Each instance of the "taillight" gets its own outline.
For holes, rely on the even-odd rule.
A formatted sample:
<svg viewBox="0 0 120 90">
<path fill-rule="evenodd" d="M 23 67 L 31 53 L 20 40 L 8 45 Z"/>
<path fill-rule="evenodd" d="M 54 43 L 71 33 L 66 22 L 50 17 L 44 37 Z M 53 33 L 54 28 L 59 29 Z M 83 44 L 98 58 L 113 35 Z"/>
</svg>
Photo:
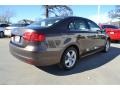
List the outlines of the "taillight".
<svg viewBox="0 0 120 90">
<path fill-rule="evenodd" d="M 109 32 L 110 34 L 114 34 L 114 32 Z"/>
<path fill-rule="evenodd" d="M 23 35 L 23 39 L 28 41 L 37 42 L 41 42 L 45 40 L 45 35 L 41 33 L 33 32 L 25 32 Z"/>
</svg>

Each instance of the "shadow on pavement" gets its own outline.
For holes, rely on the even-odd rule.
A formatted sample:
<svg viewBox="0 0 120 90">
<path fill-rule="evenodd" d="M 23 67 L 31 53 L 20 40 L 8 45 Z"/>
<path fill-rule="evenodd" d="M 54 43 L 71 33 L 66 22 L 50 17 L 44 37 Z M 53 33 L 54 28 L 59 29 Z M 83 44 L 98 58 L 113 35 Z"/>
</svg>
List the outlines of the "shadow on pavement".
<svg viewBox="0 0 120 90">
<path fill-rule="evenodd" d="M 79 60 L 79 61 L 75 68 L 71 69 L 73 70 L 66 71 L 59 68 L 55 65 L 54 66 L 40 67 L 36 67 L 48 73 L 58 76 L 64 76 L 74 74 L 83 72 L 97 68 L 109 62 L 119 55 L 120 53 L 120 48 L 112 47 L 111 47 L 110 51 L 107 53 L 97 53 L 93 55 L 85 57 Z"/>
</svg>

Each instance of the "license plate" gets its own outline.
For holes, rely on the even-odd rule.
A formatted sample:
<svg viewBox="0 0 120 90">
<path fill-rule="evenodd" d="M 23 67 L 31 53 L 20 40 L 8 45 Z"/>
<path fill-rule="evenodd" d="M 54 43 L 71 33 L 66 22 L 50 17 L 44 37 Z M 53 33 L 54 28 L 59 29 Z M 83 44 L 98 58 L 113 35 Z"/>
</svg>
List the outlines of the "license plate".
<svg viewBox="0 0 120 90">
<path fill-rule="evenodd" d="M 15 36 L 14 39 L 15 42 L 20 42 L 20 36 Z"/>
</svg>

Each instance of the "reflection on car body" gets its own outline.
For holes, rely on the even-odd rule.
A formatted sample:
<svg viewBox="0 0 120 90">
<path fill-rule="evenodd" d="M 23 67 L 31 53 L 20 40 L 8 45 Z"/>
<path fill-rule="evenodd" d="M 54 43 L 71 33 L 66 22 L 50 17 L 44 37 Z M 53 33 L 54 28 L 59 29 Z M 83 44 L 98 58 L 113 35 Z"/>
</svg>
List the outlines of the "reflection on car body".
<svg viewBox="0 0 120 90">
<path fill-rule="evenodd" d="M 102 33 L 98 25 L 92 21 L 88 19 L 80 17 L 71 16 L 69 17 L 61 17 L 49 18 L 39 21 L 27 26 L 27 27 L 19 29 L 17 33 L 13 30 L 12 33 L 12 40 L 11 40 L 9 45 L 11 54 L 19 59 L 31 64 L 39 66 L 45 66 L 50 65 L 57 64 L 64 69 L 68 69 L 66 70 L 73 68 L 76 64 L 80 57 L 83 57 L 94 53 L 98 51 L 102 51 L 107 52 L 109 49 L 110 45 L 110 41 L 108 36 L 104 33 Z"/>
</svg>

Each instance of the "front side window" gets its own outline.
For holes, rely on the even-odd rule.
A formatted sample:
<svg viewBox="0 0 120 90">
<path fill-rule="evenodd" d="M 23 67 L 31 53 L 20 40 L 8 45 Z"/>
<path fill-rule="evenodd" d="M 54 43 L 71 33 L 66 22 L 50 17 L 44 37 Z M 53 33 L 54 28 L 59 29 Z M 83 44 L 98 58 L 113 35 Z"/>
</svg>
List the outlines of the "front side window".
<svg viewBox="0 0 120 90">
<path fill-rule="evenodd" d="M 69 24 L 69 27 L 70 31 L 87 31 L 88 29 L 85 22 L 81 20 L 77 20 L 72 22 Z"/>
<path fill-rule="evenodd" d="M 99 28 L 98 25 L 91 21 L 88 21 L 88 25 L 89 25 L 91 31 L 96 31 L 101 29 Z"/>
</svg>

